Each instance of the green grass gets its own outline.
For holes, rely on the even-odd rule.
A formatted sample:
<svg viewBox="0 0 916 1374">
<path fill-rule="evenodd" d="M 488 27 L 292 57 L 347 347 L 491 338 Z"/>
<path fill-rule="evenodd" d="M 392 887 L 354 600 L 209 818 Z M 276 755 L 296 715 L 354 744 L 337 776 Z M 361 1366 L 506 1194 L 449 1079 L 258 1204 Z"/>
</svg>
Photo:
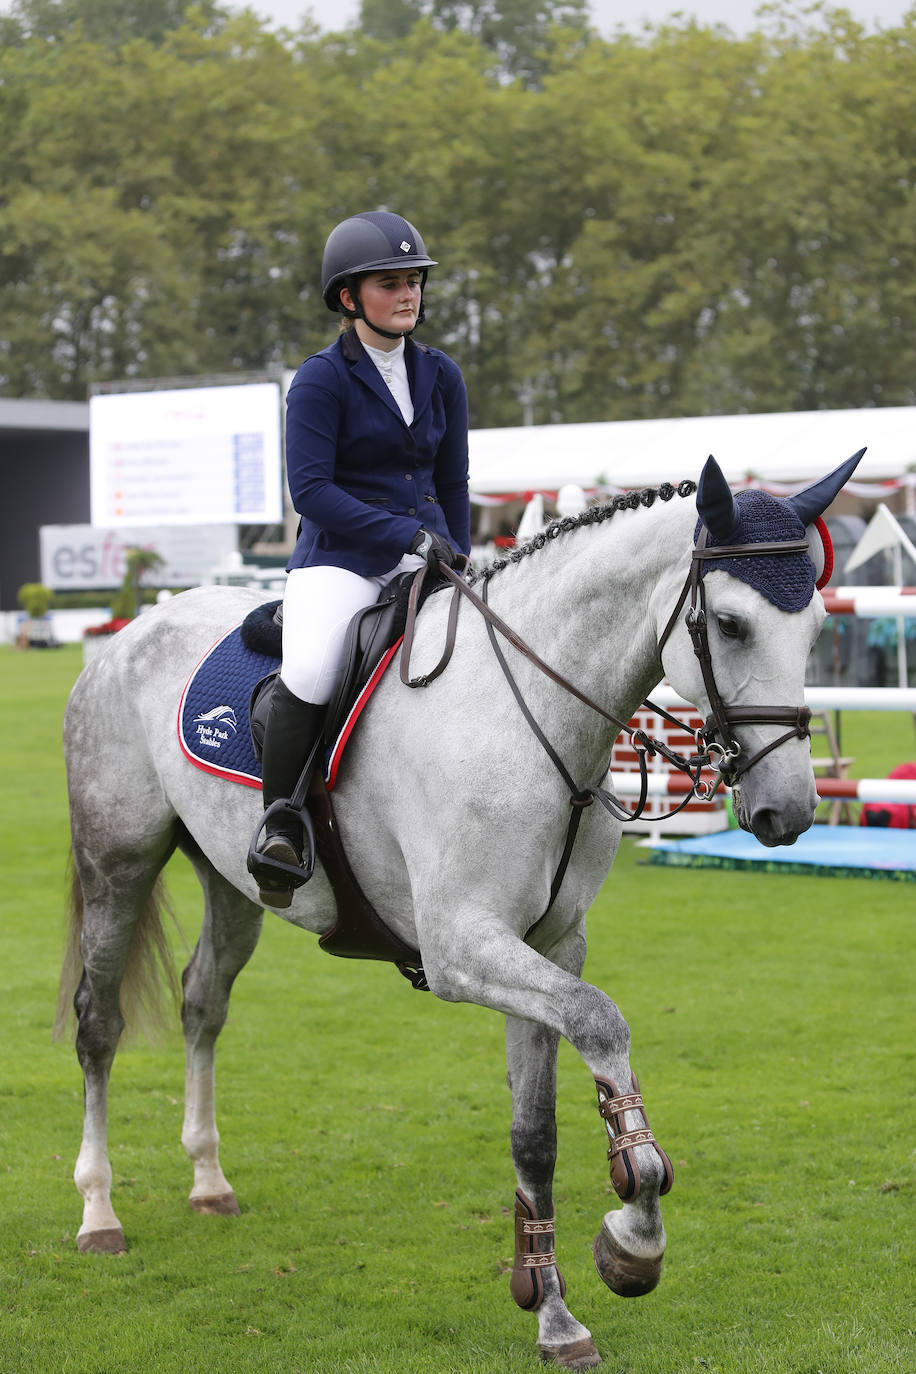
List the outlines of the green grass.
<svg viewBox="0 0 916 1374">
<path fill-rule="evenodd" d="M 70 1179 L 81 1129 L 81 1076 L 71 1047 L 49 1042 L 62 938 L 67 836 L 60 725 L 65 695 L 80 665 L 77 649 L 49 653 L 0 651 L 0 700 L 6 785 L 0 798 L 0 917 L 4 934 L 0 994 L 4 1063 L 0 1079 L 0 1374 L 184 1374 L 195 1368 L 263 1374 L 517 1374 L 538 1369 L 535 1321 L 510 1301 L 512 1173 L 500 1018 L 479 1008 L 438 1004 L 386 967 L 329 959 L 310 937 L 268 917 L 257 953 L 239 980 L 219 1049 L 217 1082 L 223 1165 L 243 1207 L 239 1219 L 198 1217 L 186 1204 L 191 1172 L 179 1143 L 184 1062 L 179 1041 L 119 1053 L 112 1080 L 110 1139 L 117 1209 L 130 1247 L 126 1257 L 79 1256 L 74 1245 L 81 1204 Z M 591 1078 L 569 1046 L 560 1047 L 558 1245 L 572 1309 L 591 1329 L 611 1374 L 881 1374 L 915 1369 L 914 1326 L 913 897 L 897 884 L 647 868 L 630 840 L 591 915 L 587 978 L 615 996 L 631 1025 L 634 1055 L 654 1129 L 676 1164 L 675 1188 L 663 1204 L 670 1245 L 659 1290 L 636 1303 L 613 1298 L 596 1277 L 589 1250 L 602 1213 L 613 1204 Z M 914 752 L 911 718 L 845 715 L 843 750 L 857 756 L 857 775 L 878 775 Z M 191 943 L 200 917 L 197 887 L 187 864 L 175 860 L 168 874 L 174 903 Z"/>
</svg>

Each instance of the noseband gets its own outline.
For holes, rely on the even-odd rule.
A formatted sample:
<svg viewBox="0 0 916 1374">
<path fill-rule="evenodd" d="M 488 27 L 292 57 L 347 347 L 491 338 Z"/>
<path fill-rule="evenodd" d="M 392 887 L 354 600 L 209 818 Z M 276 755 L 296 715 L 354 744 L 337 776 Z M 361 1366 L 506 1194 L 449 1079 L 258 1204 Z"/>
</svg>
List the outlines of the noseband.
<svg viewBox="0 0 916 1374">
<path fill-rule="evenodd" d="M 687 579 L 676 606 L 659 641 L 658 649 L 660 654 L 674 627 L 689 594 L 690 604 L 685 621 L 700 667 L 711 710 L 697 738 L 702 750 L 716 758 L 719 777 L 730 787 L 762 758 L 785 742 L 809 737 L 811 712 L 808 707 L 728 706 L 723 702 L 715 681 L 708 639 L 705 588 L 701 573 L 704 560 L 759 556 L 783 556 L 808 551 L 807 539 L 763 543 L 707 546 L 708 530 L 702 525 L 694 548 Z M 731 726 L 751 724 L 786 724 L 792 727 L 748 758 L 740 759 L 742 747 L 735 737 Z"/>
</svg>

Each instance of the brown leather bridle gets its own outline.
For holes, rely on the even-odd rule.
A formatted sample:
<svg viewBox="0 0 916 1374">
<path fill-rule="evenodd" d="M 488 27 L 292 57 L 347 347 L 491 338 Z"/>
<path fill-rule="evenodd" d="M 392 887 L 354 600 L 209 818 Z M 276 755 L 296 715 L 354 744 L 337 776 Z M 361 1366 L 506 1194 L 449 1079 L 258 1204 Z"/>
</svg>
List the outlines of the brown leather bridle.
<svg viewBox="0 0 916 1374">
<path fill-rule="evenodd" d="M 723 702 L 715 680 L 708 640 L 705 589 L 702 574 L 702 562 L 713 559 L 766 556 L 783 556 L 808 551 L 808 539 L 737 545 L 707 545 L 708 531 L 704 524 L 700 529 L 692 554 L 690 570 L 677 604 L 659 640 L 659 655 L 672 632 L 689 593 L 690 604 L 685 621 L 701 670 L 710 706 L 710 712 L 700 733 L 705 750 L 719 754 L 718 775 L 727 786 L 731 786 L 763 757 L 790 740 L 808 738 L 811 713 L 809 707 L 728 706 Z M 791 728 L 749 757 L 738 762 L 743 751 L 732 730 L 732 725 L 787 724 Z"/>
<path fill-rule="evenodd" d="M 616 718 L 545 662 L 487 603 L 487 580 L 479 597 L 460 574 L 440 562 L 439 573 L 454 588 L 442 658 L 429 673 L 410 678 L 410 659 L 421 592 L 428 570 L 427 564 L 418 572 L 411 587 L 400 665 L 401 682 L 412 688 L 426 687 L 445 670 L 454 649 L 461 595 L 483 616 L 493 650 L 521 712 L 569 790 L 571 810 L 563 852 L 551 888 L 548 906 L 528 936 L 550 911 L 560 889 L 572 852 L 583 810 L 597 800 L 621 822 L 633 822 L 642 815 L 648 798 L 648 760 L 658 754 L 691 779 L 691 787 L 677 807 L 658 819 L 671 819 L 695 798 L 710 800 L 721 782 L 730 787 L 762 758 L 788 740 L 808 738 L 811 713 L 808 707 L 727 706 L 716 686 L 708 638 L 705 590 L 702 575 L 703 560 L 737 557 L 782 556 L 807 551 L 807 539 L 738 545 L 708 545 L 708 530 L 701 524 L 683 589 L 658 643 L 659 656 L 673 630 L 689 595 L 690 603 L 685 620 L 701 670 L 711 710 L 702 727 L 695 732 L 696 753 L 686 759 L 660 741 Z M 640 767 L 640 793 L 632 812 L 612 793 L 599 785 L 579 787 L 528 708 L 498 642 L 497 632 L 558 686 L 630 736 Z M 733 725 L 784 724 L 791 728 L 739 764 L 742 748 L 732 729 Z M 682 731 L 684 724 L 648 698 L 643 705 Z M 716 777 L 712 784 L 701 779 L 703 768 L 715 769 Z"/>
</svg>

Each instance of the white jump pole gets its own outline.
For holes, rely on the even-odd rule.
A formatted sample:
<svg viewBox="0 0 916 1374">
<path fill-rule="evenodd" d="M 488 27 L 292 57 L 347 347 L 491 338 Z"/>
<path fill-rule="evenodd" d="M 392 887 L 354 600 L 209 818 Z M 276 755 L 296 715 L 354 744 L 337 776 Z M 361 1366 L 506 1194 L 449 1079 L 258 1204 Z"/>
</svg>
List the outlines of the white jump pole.
<svg viewBox="0 0 916 1374">
<path fill-rule="evenodd" d="M 916 712 L 916 688 L 844 688 L 829 686 L 810 686 L 805 688 L 805 700 L 811 711 L 842 710 L 898 711 Z M 648 694 L 650 699 L 666 709 L 688 708 L 690 704 L 667 684 L 661 684 Z"/>
</svg>

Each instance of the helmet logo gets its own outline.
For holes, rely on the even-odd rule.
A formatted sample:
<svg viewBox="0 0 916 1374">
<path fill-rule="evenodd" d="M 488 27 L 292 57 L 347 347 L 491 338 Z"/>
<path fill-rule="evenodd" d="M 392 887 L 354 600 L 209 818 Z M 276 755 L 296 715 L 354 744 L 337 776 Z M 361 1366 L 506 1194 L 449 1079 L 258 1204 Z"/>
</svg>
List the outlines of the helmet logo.
<svg viewBox="0 0 916 1374">
<path fill-rule="evenodd" d="M 402 241 L 399 246 L 402 251 L 406 253 L 410 251 L 412 245 L 406 241 Z"/>
</svg>

